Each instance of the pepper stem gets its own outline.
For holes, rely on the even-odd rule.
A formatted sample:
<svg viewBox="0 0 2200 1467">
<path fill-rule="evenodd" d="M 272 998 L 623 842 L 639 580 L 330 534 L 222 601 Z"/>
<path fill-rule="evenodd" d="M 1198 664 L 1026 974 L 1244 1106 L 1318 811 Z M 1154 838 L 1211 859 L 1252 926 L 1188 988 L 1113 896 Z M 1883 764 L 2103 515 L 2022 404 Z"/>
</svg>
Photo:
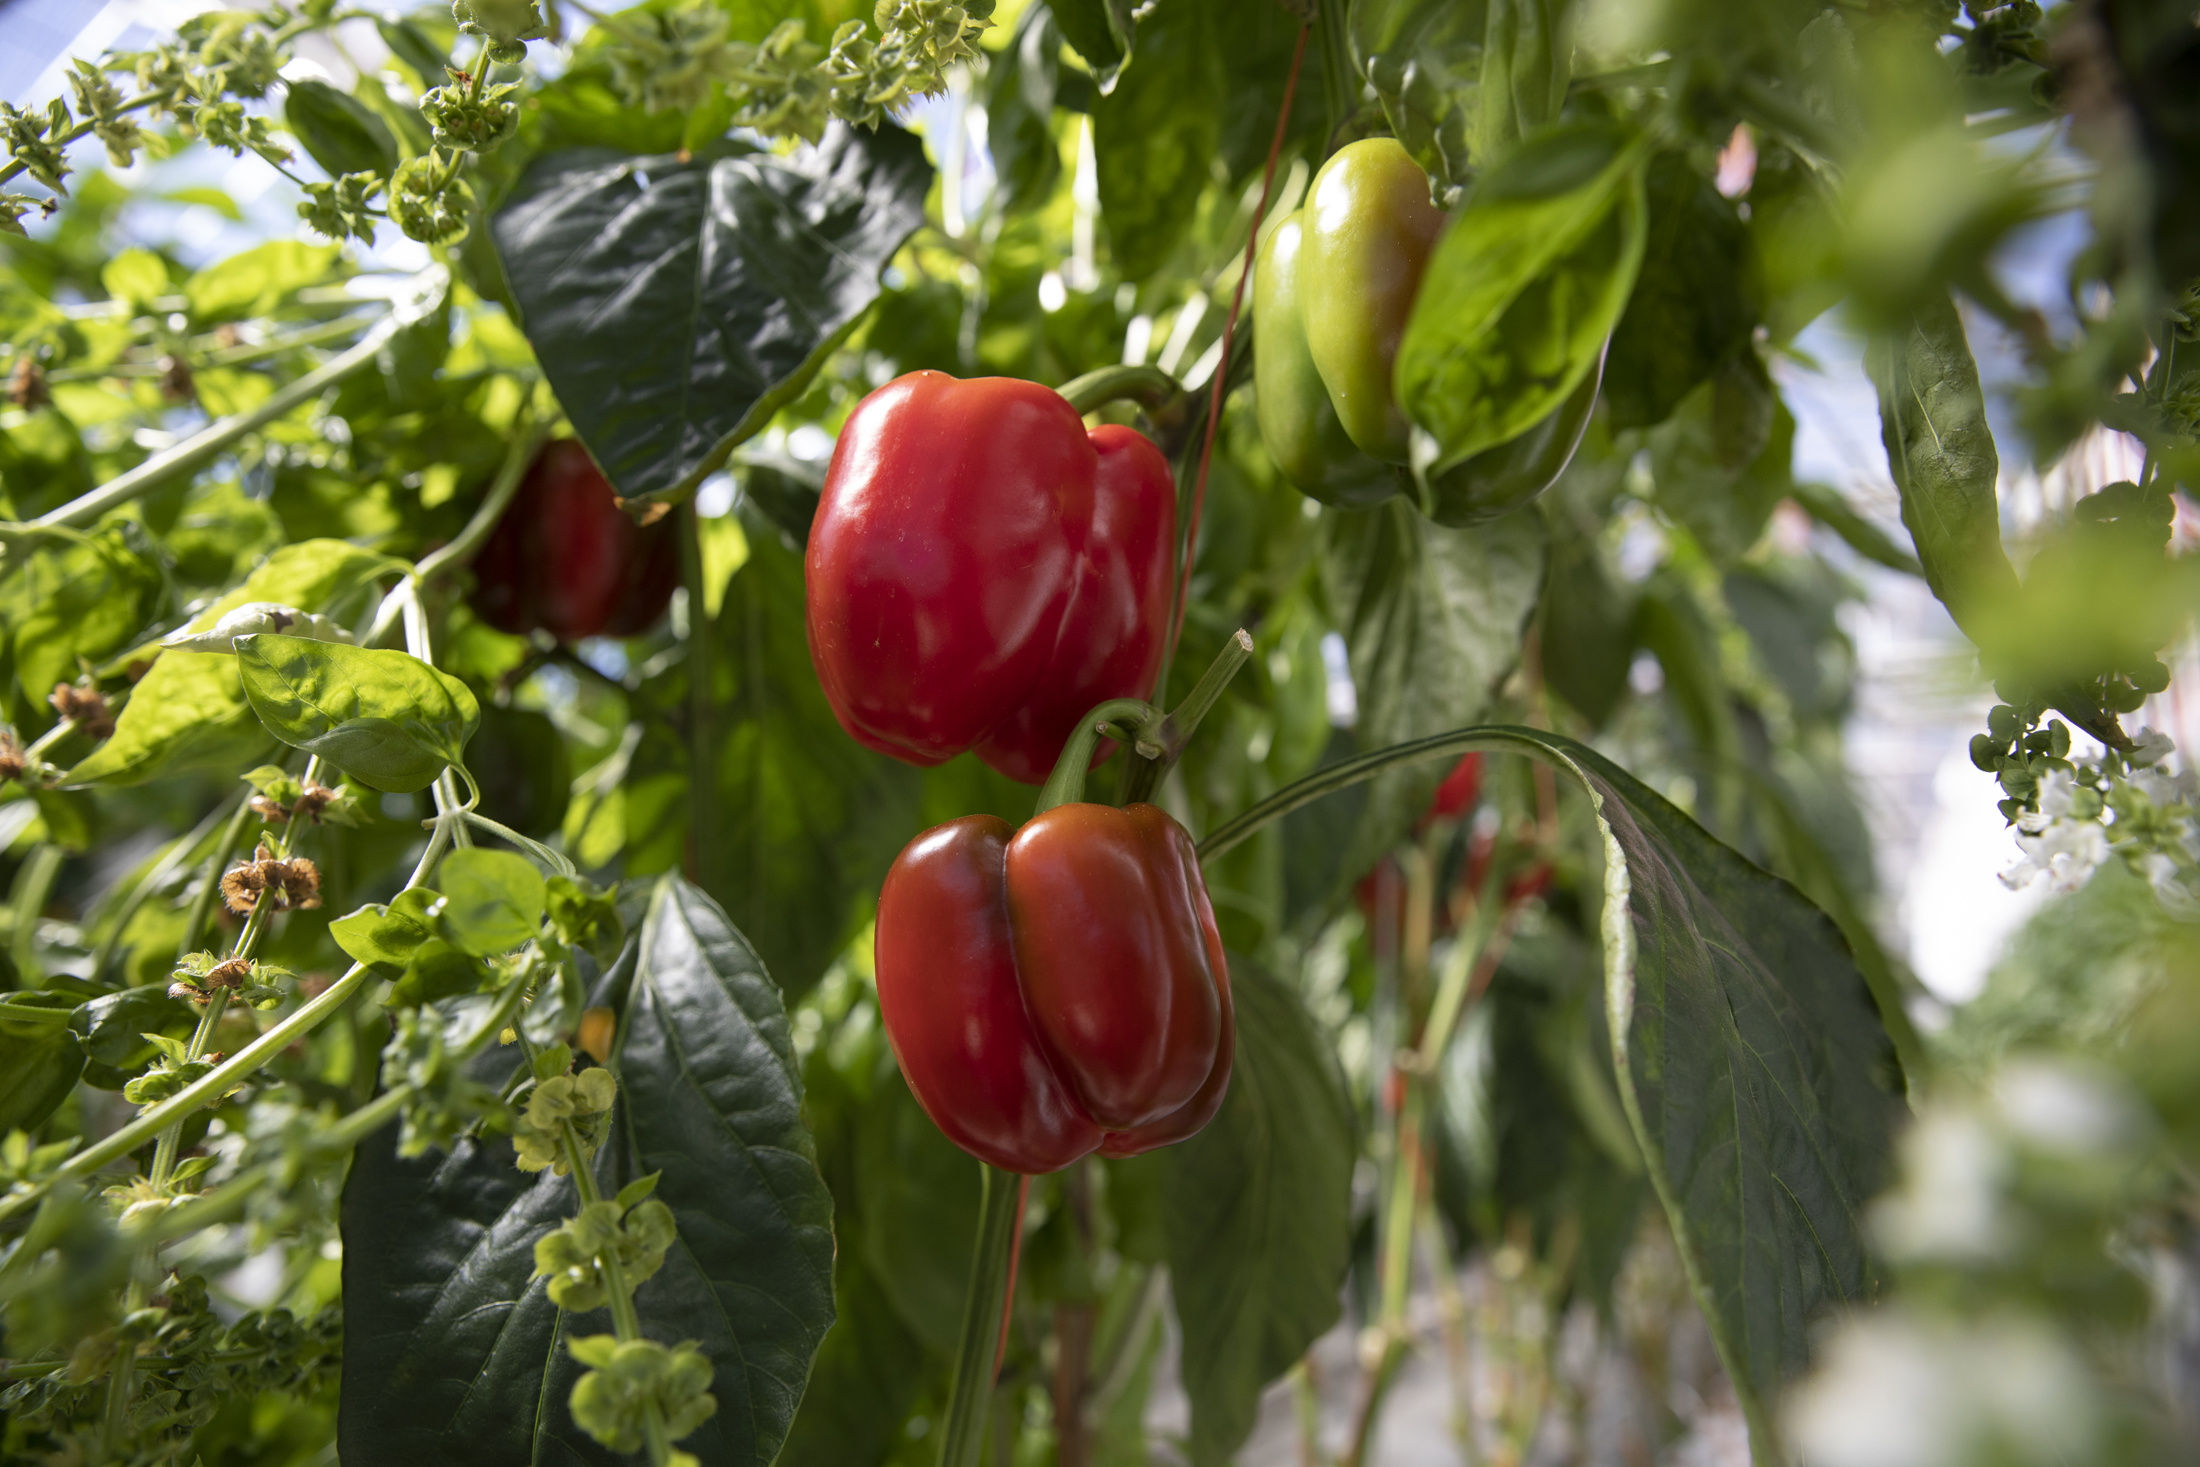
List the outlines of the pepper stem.
<svg viewBox="0 0 2200 1467">
<path fill-rule="evenodd" d="M 1059 392 L 1081 416 L 1113 401 L 1132 401 L 1143 407 L 1159 427 L 1182 417 L 1188 408 L 1189 397 L 1175 377 L 1155 366 L 1118 364 L 1088 372 L 1063 385 Z"/>
<path fill-rule="evenodd" d="M 939 1463 L 941 1467 L 975 1467 L 984 1442 L 984 1428 L 998 1366 L 1004 1321 L 1012 1292 L 1012 1262 L 1022 1223 L 1023 1178 L 981 1163 L 982 1191 L 980 1227 L 965 1304 Z"/>
<path fill-rule="evenodd" d="M 1189 695 L 1165 717 L 1153 741 L 1161 747 L 1159 757 L 1149 755 L 1125 766 L 1120 789 L 1121 803 L 1128 804 L 1149 799 L 1163 777 L 1181 755 L 1199 725 L 1234 676 L 1254 654 L 1254 643 L 1248 632 L 1241 628 L 1234 632 Z"/>
<path fill-rule="evenodd" d="M 1149 759 L 1160 757 L 1164 749 L 1152 737 L 1166 721 L 1160 710 L 1140 699 L 1113 699 L 1096 706 L 1081 721 L 1066 744 L 1040 794 L 1034 813 L 1039 815 L 1057 806 L 1083 800 L 1085 779 L 1101 736 L 1113 736 L 1131 745 L 1135 753 Z"/>
</svg>

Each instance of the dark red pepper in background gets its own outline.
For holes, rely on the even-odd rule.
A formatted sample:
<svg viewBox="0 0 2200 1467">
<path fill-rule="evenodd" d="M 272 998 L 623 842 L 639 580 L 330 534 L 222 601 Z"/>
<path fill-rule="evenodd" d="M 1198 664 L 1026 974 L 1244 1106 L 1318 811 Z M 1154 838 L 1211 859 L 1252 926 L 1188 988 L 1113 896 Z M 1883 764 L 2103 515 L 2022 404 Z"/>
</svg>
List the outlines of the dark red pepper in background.
<svg viewBox="0 0 2200 1467">
<path fill-rule="evenodd" d="M 644 527 L 619 508 L 612 486 L 577 440 L 561 439 L 546 444 L 527 471 L 513 499 L 475 557 L 472 607 L 490 625 L 509 634 L 526 635 L 539 627 L 565 643 L 597 635 L 632 636 L 647 630 L 664 612 L 681 576 L 677 526 L 669 514 Z"/>
<path fill-rule="evenodd" d="M 922 370 L 889 382 L 859 403 L 839 434 L 806 551 L 807 625 L 816 672 L 841 725 L 865 746 L 912 763 L 932 766 L 971 748 L 996 769 L 1025 783 L 1042 784 L 1079 717 L 1108 698 L 1146 696 L 1157 674 L 1167 628 L 1176 527 L 1175 492 L 1166 461 L 1150 440 L 1124 426 L 1087 429 L 1069 402 L 1045 386 L 1009 378 L 962 379 Z"/>
<path fill-rule="evenodd" d="M 1047 810 L 1016 831 L 995 816 L 972 814 L 927 831 L 906 848 L 886 877 L 876 919 L 875 962 L 881 1017 L 903 1075 L 934 1122 L 958 1146 L 996 1167 L 1023 1173 L 1049 1173 L 1093 1151 L 1124 1157 L 1183 1139 L 1203 1127 L 1222 1103 L 1232 1064 L 1234 1025 L 1226 961 L 1191 839 L 1158 807 L 1069 803 Z"/>
</svg>

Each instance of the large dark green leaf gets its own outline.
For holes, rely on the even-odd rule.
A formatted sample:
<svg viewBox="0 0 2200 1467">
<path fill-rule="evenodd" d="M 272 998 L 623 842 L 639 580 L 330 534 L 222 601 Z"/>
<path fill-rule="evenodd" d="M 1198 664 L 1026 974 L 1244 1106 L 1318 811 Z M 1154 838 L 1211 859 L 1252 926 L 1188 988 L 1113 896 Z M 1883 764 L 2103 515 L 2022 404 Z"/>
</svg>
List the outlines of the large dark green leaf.
<svg viewBox="0 0 2200 1467">
<path fill-rule="evenodd" d="M 1985 638 L 1993 615 L 2016 592 L 2016 576 L 2001 543 L 1997 492 L 1998 460 L 1977 369 L 1953 300 L 1945 298 L 1917 314 L 1908 333 L 1874 343 L 1865 360 L 1879 393 L 1882 433 L 1892 474 L 1900 494 L 1902 519 L 1912 536 L 1929 586 L 1974 642 Z"/>
<path fill-rule="evenodd" d="M 878 296 L 880 271 L 920 222 L 931 172 L 916 138 L 890 124 L 873 133 L 836 124 L 822 143 L 783 158 L 757 153 L 683 161 L 676 155 L 639 158 L 600 148 L 549 153 L 533 162 L 491 224 L 529 338 L 576 429 L 626 498 L 680 500 L 795 394 Z"/>
<path fill-rule="evenodd" d="M 921 1340 L 902 1321 L 879 1279 L 859 1254 L 844 1247 L 836 1260 L 836 1322 L 820 1348 L 809 1386 L 776 1467 L 876 1467 L 901 1443 L 906 1418 L 935 1367 Z"/>
<path fill-rule="evenodd" d="M 859 897 L 876 882 L 917 826 L 917 772 L 857 745 L 838 725 L 811 666 L 804 620 L 801 559 L 768 526 L 751 519 L 749 561 L 729 584 L 714 637 L 721 651 L 718 666 L 717 807 L 707 828 L 696 828 L 696 852 L 703 884 L 724 902 L 789 993 L 800 994 L 814 982 L 849 935 Z"/>
<path fill-rule="evenodd" d="M 779 1450 L 819 1341 L 832 1321 L 830 1206 L 800 1114 L 801 1095 L 784 1008 L 751 948 L 707 897 L 675 876 L 658 883 L 634 949 L 614 1065 L 623 1086 L 612 1139 L 594 1163 L 605 1194 L 641 1174 L 663 1172 L 655 1196 L 673 1208 L 681 1240 L 636 1297 L 644 1334 L 667 1343 L 695 1339 L 714 1363 L 718 1412 L 681 1445 L 711 1467 L 763 1467 Z M 607 1310 L 567 1318 L 532 1279 L 534 1241 L 578 1209 L 572 1180 L 518 1172 L 508 1138 L 468 1138 L 449 1154 L 401 1161 L 387 1132 L 361 1144 L 344 1194 L 346 1341 L 339 1442 L 346 1463 L 512 1467 L 541 1462 L 608 1464 L 620 1460 L 573 1427 L 565 1402 L 580 1372 L 563 1347 L 568 1335 L 608 1332 Z M 481 1078 L 500 1081 L 514 1062 L 510 1051 L 490 1050 Z"/>
<path fill-rule="evenodd" d="M 1680 152 L 1661 152 L 1647 172 L 1648 227 L 1641 271 L 1607 353 L 1602 388 L 1614 430 L 1662 422 L 1694 387 L 1708 378 L 1719 361 L 1746 347 L 1757 318 L 1755 257 L 1748 230 L 1733 206 Z"/>
<path fill-rule="evenodd" d="M 1902 1115 L 1902 1073 L 1868 985 L 1833 921 L 1793 887 L 1718 842 L 1672 804 L 1584 745 L 1536 729 L 1468 728 L 1318 773 L 1209 835 L 1201 854 L 1220 855 L 1258 824 L 1358 778 L 1385 759 L 1416 758 L 1442 767 L 1465 748 L 1529 754 L 1568 772 L 1592 797 L 1603 847 L 1605 1003 L 1621 1100 L 1717 1349 L 1741 1400 L 1759 1461 L 1777 1459 L 1768 1403 L 1806 1361 L 1811 1328 L 1830 1308 L 1868 1296 L 1874 1285 L 1862 1211 L 1885 1177 L 1893 1132 Z"/>
<path fill-rule="evenodd" d="M 1323 573 L 1333 619 L 1346 637 L 1360 712 L 1354 734 L 1361 749 L 1378 748 L 1461 726 L 1482 715 L 1497 684 L 1514 664 L 1543 578 L 1544 528 L 1534 515 L 1512 515 L 1471 531 L 1433 526 L 1399 500 L 1362 512 L 1332 512 Z M 1444 772 L 1432 765 L 1407 765 L 1376 780 L 1340 873 L 1349 880 L 1364 871 L 1421 815 Z"/>
<path fill-rule="evenodd" d="M 1202 1133 L 1156 1156 L 1165 1170 L 1163 1219 L 1173 1295 L 1184 1342 L 1183 1379 L 1192 1404 L 1192 1458 L 1198 1464 L 1228 1462 L 1252 1429 L 1262 1388 L 1290 1367 L 1340 1315 L 1340 1292 L 1351 1252 L 1350 1192 L 1356 1149 L 1353 1110 L 1325 1038 L 1289 987 L 1247 963 L 1234 962 L 1231 977 L 1237 1024 L 1235 1065 L 1224 1105 Z"/>
<path fill-rule="evenodd" d="M 1130 59 L 1136 42 L 1137 28 L 1134 0 L 1048 0 L 1063 36 L 1086 62 L 1104 94 L 1113 88 Z"/>
<path fill-rule="evenodd" d="M 1192 5 L 1163 6 L 1144 23 L 1145 37 L 1137 65 L 1125 69 L 1111 92 L 1094 102 L 1092 133 L 1101 214 L 1119 268 L 1130 280 L 1143 280 L 1163 264 L 1191 224 L 1222 139 L 1226 88 L 1223 60 L 1203 9 Z"/>
</svg>

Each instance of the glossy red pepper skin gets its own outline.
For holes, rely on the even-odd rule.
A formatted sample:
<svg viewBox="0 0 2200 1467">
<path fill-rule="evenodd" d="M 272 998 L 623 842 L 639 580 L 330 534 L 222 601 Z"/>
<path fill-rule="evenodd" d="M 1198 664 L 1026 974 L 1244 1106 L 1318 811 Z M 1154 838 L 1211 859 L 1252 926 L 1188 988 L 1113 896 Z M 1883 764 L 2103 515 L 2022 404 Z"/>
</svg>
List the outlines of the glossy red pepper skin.
<svg viewBox="0 0 2200 1467">
<path fill-rule="evenodd" d="M 527 471 L 513 499 L 474 559 L 473 608 L 492 627 L 519 636 L 541 628 L 566 643 L 597 635 L 632 636 L 648 629 L 664 612 L 680 577 L 677 525 L 669 515 L 643 527 L 618 507 L 612 486 L 577 440 L 563 439 L 546 444 Z"/>
<path fill-rule="evenodd" d="M 1066 399 L 1039 384 L 1004 378 L 964 380 L 927 370 L 906 375 L 868 395 L 851 414 L 838 439 L 806 551 L 807 623 L 813 663 L 837 719 L 859 743 L 912 763 L 931 766 L 972 748 L 995 769 L 1029 784 L 1043 783 L 1077 719 L 1103 700 L 1147 695 L 1159 670 L 1171 594 L 1176 505 L 1167 463 L 1152 443 L 1129 428 L 1107 425 L 1089 432 Z"/>
<path fill-rule="evenodd" d="M 898 858 L 882 889 L 874 943 L 879 1000 L 888 1038 L 913 1092 L 949 1139 L 992 1165 L 1029 1174 L 1056 1170 L 1094 1150 L 1121 1157 L 1184 1139 L 1210 1120 L 1228 1088 L 1234 1028 L 1225 958 L 1189 836 L 1156 807 L 1070 804 L 1045 812 L 1014 833 L 995 816 L 967 816 L 922 834 Z"/>
</svg>

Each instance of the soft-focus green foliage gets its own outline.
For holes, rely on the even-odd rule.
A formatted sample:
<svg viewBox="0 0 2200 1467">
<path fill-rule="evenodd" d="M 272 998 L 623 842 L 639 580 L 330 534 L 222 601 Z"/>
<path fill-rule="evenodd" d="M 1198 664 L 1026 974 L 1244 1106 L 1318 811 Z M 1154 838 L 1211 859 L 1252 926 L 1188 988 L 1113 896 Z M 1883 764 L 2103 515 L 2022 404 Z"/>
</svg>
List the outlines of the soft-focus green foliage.
<svg viewBox="0 0 2200 1467">
<path fill-rule="evenodd" d="M 1135 355 L 1194 389 L 1150 420 L 1190 511 L 1210 382 L 1225 379 L 1168 704 L 1241 625 L 1257 647 L 1156 797 L 1197 835 L 1354 754 L 1480 722 L 1549 729 L 1608 757 L 1609 849 L 1587 804 L 1517 758 L 1490 756 L 1466 804 L 1429 813 L 1449 760 L 1404 765 L 1271 824 L 1206 865 L 1219 925 L 1239 964 L 1239 1079 L 1216 1126 L 1184 1147 L 1036 1180 L 993 1420 L 1018 1461 L 1145 1462 L 1147 1405 L 1173 1309 L 1195 1461 L 1227 1461 L 1273 1382 L 1344 1309 L 1375 1360 L 1396 1363 L 1414 1257 L 1475 1259 L 1549 1320 L 1575 1304 L 1625 1312 L 1630 1280 L 1672 1259 L 1671 1316 L 1704 1307 L 1764 1454 L 1778 1431 L 1822 1462 L 2172 1461 L 2191 1446 L 2147 1369 L 2152 1280 L 2190 1275 L 2200 853 L 2188 757 L 2140 729 L 2195 605 L 2179 514 L 2200 484 L 2200 160 L 2190 3 L 1820 5 L 1801 1 L 1040 0 L 994 9 L 939 0 L 673 0 L 619 12 L 465 0 L 453 12 L 213 11 L 142 52 L 79 60 L 61 100 L 0 111 L 0 1093 L 6 1458 L 395 1462 L 617 1458 L 664 1434 L 710 1464 L 932 1462 L 978 1210 L 975 1178 L 895 1075 L 867 972 L 877 882 L 917 830 L 978 809 L 1022 819 L 1032 796 L 967 759 L 920 771 L 866 751 L 838 729 L 808 662 L 800 562 L 832 435 L 862 394 L 911 369 L 1066 380 Z M 1394 131 L 1455 212 L 1397 364 L 1432 510 L 1445 472 L 1594 391 L 1583 447 L 1541 498 L 1473 528 L 1308 501 L 1265 456 L 1246 321 L 1222 344 L 1300 25 L 1311 15 L 1266 217 L 1288 215 L 1329 150 Z M 1842 740 L 1858 680 L 1847 610 L 1905 571 L 1940 596 L 2002 698 L 1974 743 L 2028 864 L 2059 888 L 1980 1001 L 1921 1042 Z M 468 562 L 526 443 L 547 425 L 582 437 L 622 494 L 682 520 L 685 592 L 657 627 L 574 646 L 495 632 L 468 608 Z M 1901 525 L 1795 476 L 1796 375 L 1832 309 L 1866 344 Z M 241 226 L 250 202 L 161 182 L 189 149 L 269 167 L 302 232 L 209 259 L 143 205 Z M 2000 482 L 2105 429 L 2135 435 L 2145 468 L 2006 544 Z M 318 80 L 286 62 L 335 24 L 364 72 Z M 1603 922 L 1618 847 L 1636 887 L 1629 966 Z M 2083 237 L 2043 286 L 2011 265 L 2054 228 Z M 1810 1311 L 1816 1299 L 1862 1301 L 1809 1361 Z M 1418 1056 L 1448 981 L 1457 1032 Z M 1888 1115 L 1906 1087 L 1916 1118 L 1891 1152 Z M 1541 1419 L 1524 1362 L 1513 1416 Z"/>
</svg>

